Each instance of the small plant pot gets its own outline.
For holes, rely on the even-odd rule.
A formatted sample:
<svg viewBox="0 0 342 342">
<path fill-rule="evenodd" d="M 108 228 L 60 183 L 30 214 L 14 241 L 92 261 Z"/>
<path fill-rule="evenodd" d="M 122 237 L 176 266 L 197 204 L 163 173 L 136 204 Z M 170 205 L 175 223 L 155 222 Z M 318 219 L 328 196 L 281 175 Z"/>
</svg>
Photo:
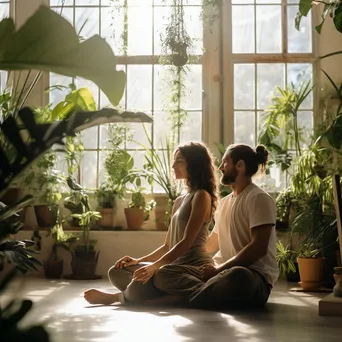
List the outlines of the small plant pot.
<svg viewBox="0 0 342 342">
<path fill-rule="evenodd" d="M 43 205 L 35 205 L 34 208 L 36 216 L 37 222 L 39 228 L 50 228 L 54 226 L 56 224 L 57 220 L 58 206 L 56 205 L 51 206 Z"/>
<path fill-rule="evenodd" d="M 141 229 L 142 226 L 144 222 L 144 218 L 145 212 L 144 214 L 144 209 L 136 208 L 125 208 L 124 210 L 126 218 L 127 225 L 127 229 L 134 230 Z"/>
<path fill-rule="evenodd" d="M 301 281 L 299 283 L 304 290 L 312 290 L 320 288 L 322 285 L 324 275 L 325 263 L 325 259 L 321 258 L 297 258 L 299 270 L 300 277 Z"/>
<path fill-rule="evenodd" d="M 115 210 L 112 208 L 106 208 L 102 209 L 99 209 L 99 213 L 100 212 L 102 217 L 98 221 L 98 225 L 105 228 L 113 228 L 113 223 Z"/>
<path fill-rule="evenodd" d="M 60 260 L 48 260 L 44 262 L 44 265 L 45 277 L 49 279 L 59 279 L 62 277 L 63 271 L 64 260 L 62 259 Z"/>
<path fill-rule="evenodd" d="M 72 272 L 74 276 L 83 277 L 90 277 L 95 275 L 98 260 L 99 252 L 93 251 L 75 251 L 75 252 L 72 256 L 71 266 L 72 268 Z"/>
</svg>

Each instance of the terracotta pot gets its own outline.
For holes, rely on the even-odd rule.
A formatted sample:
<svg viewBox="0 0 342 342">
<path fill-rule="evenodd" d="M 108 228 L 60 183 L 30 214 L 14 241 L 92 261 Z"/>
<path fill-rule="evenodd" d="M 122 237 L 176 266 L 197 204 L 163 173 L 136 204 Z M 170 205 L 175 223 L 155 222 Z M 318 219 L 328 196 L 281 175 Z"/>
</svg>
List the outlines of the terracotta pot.
<svg viewBox="0 0 342 342">
<path fill-rule="evenodd" d="M 98 252 L 94 251 L 75 251 L 75 252 L 72 256 L 71 266 L 73 275 L 78 276 L 83 276 L 85 277 L 94 276 L 96 272 L 97 262 L 98 262 L 99 250 Z"/>
<path fill-rule="evenodd" d="M 41 228 L 50 228 L 54 226 L 56 224 L 57 220 L 58 206 L 56 205 L 49 206 L 47 205 L 35 205 L 34 208 L 38 225 Z"/>
<path fill-rule="evenodd" d="M 60 279 L 63 273 L 63 268 L 64 260 L 62 259 L 60 260 L 48 260 L 44 262 L 44 265 L 45 277 L 51 279 Z"/>
<path fill-rule="evenodd" d="M 98 209 L 102 216 L 101 219 L 98 220 L 98 225 L 102 227 L 108 228 L 112 228 L 114 224 L 113 225 L 114 214 L 115 212 L 113 208 L 107 208 L 103 209 Z"/>
<path fill-rule="evenodd" d="M 124 210 L 126 218 L 127 225 L 127 229 L 135 230 L 137 229 L 141 229 L 142 226 L 144 222 L 144 216 L 145 214 L 143 209 L 137 208 L 125 208 Z"/>
<path fill-rule="evenodd" d="M 325 263 L 325 259 L 321 258 L 297 258 L 299 270 L 300 277 L 301 281 L 299 283 L 304 290 L 309 290 L 318 289 L 322 284 L 324 275 Z"/>
<path fill-rule="evenodd" d="M 11 205 L 14 204 L 21 199 L 22 195 L 22 189 L 18 188 L 9 188 L 5 193 L 2 197 L 1 195 L 0 201 L 7 205 Z"/>
</svg>

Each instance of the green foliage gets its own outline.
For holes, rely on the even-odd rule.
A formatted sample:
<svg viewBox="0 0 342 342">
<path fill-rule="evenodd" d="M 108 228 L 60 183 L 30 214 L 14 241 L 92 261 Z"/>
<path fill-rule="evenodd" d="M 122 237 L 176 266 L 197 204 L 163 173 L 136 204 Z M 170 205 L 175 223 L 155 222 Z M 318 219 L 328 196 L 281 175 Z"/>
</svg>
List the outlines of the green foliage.
<svg viewBox="0 0 342 342">
<path fill-rule="evenodd" d="M 315 27 L 317 32 L 320 34 L 323 26 L 327 17 L 332 17 L 335 28 L 340 32 L 342 32 L 342 3 L 339 1 L 335 1 L 327 2 L 319 0 L 318 1 L 304 0 L 300 0 L 299 5 L 299 10 L 296 16 L 295 22 L 295 26 L 297 30 L 299 30 L 302 17 L 306 17 L 314 5 L 316 9 L 320 7 L 316 6 L 319 4 L 323 4 L 322 9 L 321 16 L 321 20 L 320 24 Z"/>
<path fill-rule="evenodd" d="M 8 258 L 20 271 L 24 273 L 29 270 L 37 270 L 36 266 L 42 263 L 31 255 L 37 253 L 28 247 L 35 245 L 33 241 L 26 240 L 22 241 L 15 240 L 11 235 L 14 235 L 22 228 L 23 224 L 19 215 L 18 212 L 28 205 L 32 203 L 33 199 L 29 194 L 13 205 L 7 206 L 0 202 L 0 259 Z"/>
<path fill-rule="evenodd" d="M 267 109 L 263 115 L 263 125 L 259 137 L 259 143 L 265 145 L 272 155 L 271 161 L 272 159 L 275 164 L 280 166 L 282 171 L 285 171 L 289 169 L 292 163 L 293 157 L 290 150 L 295 150 L 296 156 L 300 156 L 302 151 L 301 144 L 304 140 L 302 130 L 298 125 L 298 113 L 301 106 L 312 90 L 310 81 L 301 84 L 300 88 L 296 91 L 294 84 L 285 87 L 285 89 L 277 88 L 279 95 L 272 98 L 272 105 Z"/>
<path fill-rule="evenodd" d="M 77 236 L 75 234 L 69 233 L 64 232 L 62 224 L 62 222 L 58 222 L 50 231 L 51 237 L 52 235 L 53 244 L 52 251 L 49 258 L 51 260 L 59 260 L 58 254 L 57 252 L 58 248 L 61 248 L 65 250 L 70 251 L 71 245 L 72 244 L 78 240 Z"/>
<path fill-rule="evenodd" d="M 280 240 L 276 244 L 276 258 L 279 270 L 279 274 L 282 275 L 292 272 L 296 272 L 296 269 L 294 263 L 294 257 L 295 259 L 294 253 L 289 247 L 287 244 L 286 248 Z"/>
<path fill-rule="evenodd" d="M 52 72 L 72 77 L 79 76 L 92 81 L 105 93 L 113 105 L 118 105 L 125 89 L 126 77 L 125 72 L 116 70 L 116 60 L 112 50 L 105 40 L 96 35 L 89 39 L 81 42 L 74 29 L 66 19 L 47 7 L 42 6 L 16 31 L 12 18 L 5 19 L 0 22 L 0 36 L 5 38 L 2 42 L 0 52 L 0 70 L 35 70 Z M 17 101 L 21 105 L 22 101 Z"/>
<path fill-rule="evenodd" d="M 95 195 L 97 199 L 99 207 L 102 208 L 115 208 L 116 204 L 116 201 L 117 193 L 115 189 L 111 188 L 109 184 L 105 184 L 101 186 L 100 187 L 100 188 L 96 190 Z"/>
</svg>

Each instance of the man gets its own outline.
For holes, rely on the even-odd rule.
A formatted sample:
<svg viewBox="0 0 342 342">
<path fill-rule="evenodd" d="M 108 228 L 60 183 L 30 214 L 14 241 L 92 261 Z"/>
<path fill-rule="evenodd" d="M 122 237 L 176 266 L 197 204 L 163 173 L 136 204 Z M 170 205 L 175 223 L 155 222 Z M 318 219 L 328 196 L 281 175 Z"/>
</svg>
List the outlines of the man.
<svg viewBox="0 0 342 342">
<path fill-rule="evenodd" d="M 220 200 L 215 218 L 215 226 L 208 240 L 207 251 L 211 253 L 216 253 L 214 257 L 215 266 L 209 265 L 202 269 L 202 280 L 188 275 L 188 281 L 192 286 L 192 292 L 187 295 L 191 307 L 216 309 L 236 307 L 262 307 L 267 301 L 271 290 L 278 276 L 278 270 L 275 256 L 276 252 L 276 235 L 275 231 L 276 213 L 276 207 L 275 202 L 269 194 L 252 182 L 252 176 L 256 174 L 260 166 L 264 170 L 268 157 L 268 151 L 261 144 L 254 151 L 249 145 L 237 144 L 228 147 L 223 157 L 222 162 L 219 168 L 222 173 L 221 183 L 232 187 L 232 193 Z M 177 277 L 177 273 L 173 274 L 172 269 L 162 268 L 154 277 L 154 284 L 158 289 L 170 294 L 177 294 L 172 287 L 172 276 Z"/>
</svg>

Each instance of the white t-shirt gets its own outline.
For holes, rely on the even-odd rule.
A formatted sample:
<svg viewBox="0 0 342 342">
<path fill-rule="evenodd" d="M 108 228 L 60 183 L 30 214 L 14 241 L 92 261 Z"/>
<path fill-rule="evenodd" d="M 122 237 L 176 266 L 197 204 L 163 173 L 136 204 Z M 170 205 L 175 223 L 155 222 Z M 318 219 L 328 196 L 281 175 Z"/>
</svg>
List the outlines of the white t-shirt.
<svg viewBox="0 0 342 342">
<path fill-rule="evenodd" d="M 215 226 L 213 232 L 218 234 L 219 250 L 213 258 L 216 265 L 220 265 L 237 255 L 245 246 L 251 242 L 251 234 L 250 229 L 256 227 L 267 224 L 274 225 L 270 236 L 267 254 L 248 267 L 255 270 L 264 276 L 267 282 L 273 286 L 278 277 L 278 269 L 276 259 L 276 234 L 275 230 L 276 216 L 276 205 L 274 199 L 265 191 L 253 183 L 249 185 L 237 196 L 232 193 L 220 200 L 215 217 Z"/>
</svg>

